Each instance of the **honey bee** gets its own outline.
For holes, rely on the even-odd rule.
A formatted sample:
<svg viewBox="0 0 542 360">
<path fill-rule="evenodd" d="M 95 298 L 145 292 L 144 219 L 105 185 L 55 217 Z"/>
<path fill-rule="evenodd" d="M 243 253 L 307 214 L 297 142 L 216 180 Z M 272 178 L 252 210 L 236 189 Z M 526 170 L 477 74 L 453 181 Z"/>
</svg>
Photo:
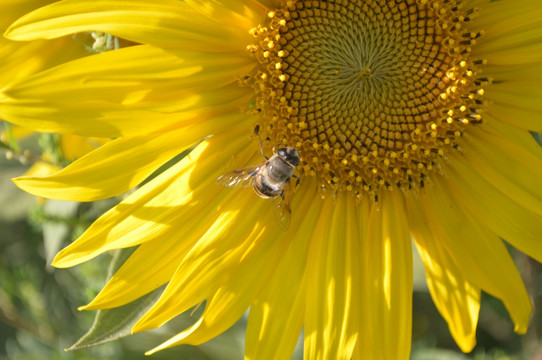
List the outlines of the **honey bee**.
<svg viewBox="0 0 542 360">
<path fill-rule="evenodd" d="M 295 177 L 294 172 L 300 161 L 300 156 L 296 148 L 292 147 L 284 147 L 280 148 L 269 158 L 264 155 L 263 148 L 260 138 L 260 148 L 262 155 L 267 161 L 262 163 L 234 170 L 217 178 L 217 183 L 225 186 L 234 187 L 244 187 L 252 185 L 257 195 L 265 199 L 275 198 L 279 199 L 277 206 L 279 213 L 279 220 L 284 230 L 288 229 L 291 212 L 290 206 L 291 190 L 290 178 Z M 259 128 L 256 126 L 255 133 L 257 134 Z"/>
</svg>

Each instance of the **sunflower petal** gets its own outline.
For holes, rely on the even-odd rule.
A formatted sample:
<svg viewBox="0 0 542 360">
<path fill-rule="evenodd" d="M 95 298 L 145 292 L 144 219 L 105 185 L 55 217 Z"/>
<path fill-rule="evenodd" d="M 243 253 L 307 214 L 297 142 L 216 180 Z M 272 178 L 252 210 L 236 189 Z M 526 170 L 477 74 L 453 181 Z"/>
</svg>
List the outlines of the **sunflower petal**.
<svg viewBox="0 0 542 360">
<path fill-rule="evenodd" d="M 323 205 L 324 209 L 330 208 L 332 213 L 328 214 L 323 210 L 319 224 L 321 231 L 317 228 L 312 238 L 307 267 L 307 288 L 305 334 L 305 358 L 310 359 L 320 358 L 325 359 L 348 359 L 352 357 L 355 345 L 361 335 L 359 325 L 360 278 L 359 265 L 361 261 L 360 237 L 357 231 L 357 221 L 350 210 L 356 207 L 354 201 L 351 197 L 342 194 L 336 199 L 326 199 Z"/>
<path fill-rule="evenodd" d="M 221 285 L 207 302 L 201 321 L 148 352 L 147 355 L 172 346 L 183 344 L 189 344 L 198 345 L 218 335 L 234 324 L 246 311 L 253 299 L 274 271 L 277 264 L 288 243 L 287 238 L 283 237 L 274 241 L 264 241 L 270 238 L 277 238 L 277 232 L 282 230 L 277 227 L 273 228 L 268 226 L 267 229 L 255 229 L 259 236 L 265 240 L 256 245 L 244 254 L 237 268 L 229 271 L 233 271 L 231 278 Z"/>
<path fill-rule="evenodd" d="M 256 0 L 184 0 L 187 4 L 193 7 L 193 9 L 199 12 L 216 23 L 221 24 L 226 28 L 233 27 L 237 27 L 246 34 L 248 29 L 250 29 L 261 23 L 263 19 L 267 14 L 267 9 Z"/>
<path fill-rule="evenodd" d="M 313 200 L 318 196 L 316 183 L 312 180 L 312 183 L 306 184 L 302 190 L 298 192 L 293 200 L 292 228 L 299 224 L 289 245 L 270 280 L 251 306 L 246 335 L 245 359 L 290 359 L 303 325 L 306 299 L 304 278 L 308 248 L 315 230 L 322 207 L 322 202 Z"/>
<path fill-rule="evenodd" d="M 47 198 L 77 201 L 91 201 L 111 197 L 132 189 L 139 184 L 160 166 L 182 151 L 213 132 L 219 132 L 232 125 L 242 122 L 241 115 L 220 118 L 214 123 L 205 122 L 185 129 L 183 128 L 150 137 L 146 135 L 116 139 L 81 158 L 57 173 L 47 177 L 21 177 L 13 180 L 19 187 L 29 193 Z"/>
<path fill-rule="evenodd" d="M 87 50 L 82 50 L 79 45 L 75 45 L 72 39 L 66 38 L 63 38 L 52 41 L 35 41 L 28 43 L 23 43 L 13 42 L 6 40 L 0 40 L 0 56 L 3 60 L 0 64 L 0 84 L 1 88 L 6 87 L 33 73 L 58 65 L 60 63 L 84 56 L 88 55 Z"/>
<path fill-rule="evenodd" d="M 542 131 L 542 106 L 539 100 L 541 93 L 538 85 L 542 79 L 542 64 L 534 63 L 536 64 L 508 66 L 496 66 L 492 65 L 484 67 L 484 74 L 488 77 L 493 79 L 493 83 L 485 89 L 485 93 L 484 98 L 492 105 L 486 110 L 488 114 L 502 121 L 523 129 L 535 131 Z M 489 119 L 490 124 L 492 119 Z"/>
<path fill-rule="evenodd" d="M 116 273 L 112 277 L 96 297 L 87 305 L 80 308 L 80 310 L 90 310 L 117 307 L 125 304 L 153 290 L 171 279 L 180 263 L 187 255 L 218 217 L 218 212 L 208 211 L 209 208 L 220 207 L 222 203 L 236 202 L 235 193 L 223 191 L 217 194 L 212 191 L 212 198 L 208 201 L 200 201 L 191 208 L 189 213 L 183 216 L 184 225 L 180 227 L 170 226 L 160 231 L 160 242 L 151 241 L 141 244 L 138 248 Z M 203 183 L 200 188 L 193 191 L 209 191 L 208 183 Z M 201 164 L 200 171 L 206 164 Z M 147 271 L 152 266 L 153 272 Z M 178 221 L 172 217 L 171 222 Z M 184 220 L 189 215 L 189 221 Z M 148 264 L 148 266 L 141 266 L 141 264 Z"/>
<path fill-rule="evenodd" d="M 55 174 L 45 177 L 20 177 L 12 180 L 23 190 L 37 196 L 55 199 L 77 201 L 90 201 L 112 197 L 135 187 L 161 165 L 178 153 L 180 149 L 187 148 L 189 144 L 182 144 L 181 148 L 176 147 L 181 131 L 177 131 L 177 135 L 173 133 L 162 134 L 152 138 L 145 136 L 117 139 L 88 154 Z M 153 150 L 165 150 L 156 152 Z"/>
<path fill-rule="evenodd" d="M 533 213 L 526 209 L 483 179 L 477 171 L 464 164 L 464 159 L 454 156 L 456 161 L 453 168 L 449 172 L 450 179 L 446 181 L 448 188 L 453 191 L 457 198 L 469 212 L 471 216 L 484 224 L 496 234 L 503 238 L 514 246 L 542 263 L 542 227 L 542 216 Z"/>
<path fill-rule="evenodd" d="M 479 315 L 481 290 L 468 281 L 446 251 L 442 248 L 427 226 L 427 220 L 423 215 L 423 211 L 415 198 L 408 198 L 407 203 L 407 212 L 409 219 L 409 223 L 414 240 L 425 266 L 427 283 L 432 298 L 438 310 L 448 324 L 452 336 L 463 352 L 470 353 L 476 344 L 476 329 Z"/>
<path fill-rule="evenodd" d="M 242 51 L 247 32 L 230 26 L 226 27 L 220 25 L 199 14 L 184 2 L 172 0 L 163 0 L 151 3 L 141 0 L 66 0 L 42 7 L 24 16 L 11 25 L 4 35 L 8 38 L 14 40 L 50 39 L 81 32 L 90 31 L 99 31 L 117 36 L 137 43 L 150 44 L 167 47 L 180 48 L 187 51 Z"/>
<path fill-rule="evenodd" d="M 542 148 L 531 132 L 525 131 L 512 124 L 498 120 L 500 119 L 489 117 L 487 125 L 482 128 L 490 134 L 493 134 L 498 137 L 506 137 L 510 141 L 514 143 L 521 148 L 523 148 L 535 156 L 542 160 Z"/>
<path fill-rule="evenodd" d="M 528 324 L 532 307 L 527 293 L 515 265 L 502 241 L 496 236 L 483 224 L 476 222 L 455 199 L 455 194 L 451 193 L 445 182 L 434 181 L 432 188 L 421 196 L 420 200 L 432 232 L 454 261 L 468 281 L 492 295 L 502 300 L 509 312 L 516 326 L 515 331 L 519 333 L 525 333 Z"/>
<path fill-rule="evenodd" d="M 173 275 L 180 261 L 188 252 L 198 239 L 200 234 L 191 227 L 187 227 L 189 231 L 176 231 L 164 232 L 163 237 L 166 241 L 161 242 L 161 246 L 157 246 L 156 242 L 149 242 L 141 244 L 112 277 L 95 298 L 87 305 L 80 307 L 79 310 L 93 310 L 113 308 L 124 305 L 150 292 L 169 281 Z M 195 224 L 201 224 L 196 219 Z M 186 233 L 192 236 L 182 236 Z"/>
<path fill-rule="evenodd" d="M 232 153 L 236 153 L 247 146 L 247 139 L 238 135 L 245 131 L 241 128 L 224 135 L 219 135 L 207 139 L 182 160 L 139 189 L 118 205 L 107 212 L 94 222 L 80 238 L 59 253 L 52 264 L 57 267 L 70 267 L 90 259 L 109 250 L 133 246 L 154 240 L 171 230 L 172 225 L 189 216 L 196 204 L 211 201 L 222 189 L 216 185 L 214 181 Z M 217 152 L 217 148 L 224 149 L 223 143 L 228 143 L 227 151 Z"/>
<path fill-rule="evenodd" d="M 220 54 L 205 56 L 199 53 L 180 52 L 176 54 L 146 45 L 140 45 L 78 59 L 31 76 L 0 93 L 0 111 L 6 120 L 41 131 L 74 133 L 85 136 L 109 137 L 130 136 L 149 133 L 172 127 L 196 116 L 191 110 L 204 109 L 224 97 L 217 90 L 236 81 L 239 74 L 244 74 L 252 68 L 250 57 Z M 244 96 L 248 90 L 238 87 L 227 90 L 234 92 L 230 96 Z M 214 93 L 211 104 L 207 103 L 209 93 Z M 209 109 L 202 114 L 208 118 Z"/>
<path fill-rule="evenodd" d="M 488 112 L 491 116 L 509 124 L 517 127 L 523 130 L 528 130 L 538 132 L 542 132 L 542 111 L 529 109 L 499 102 L 494 102 Z"/>
<path fill-rule="evenodd" d="M 542 80 L 542 63 L 534 63 L 532 64 L 511 65 L 507 66 L 488 64 L 484 65 L 483 71 L 484 75 L 491 78 L 498 84 L 505 82 L 525 81 Z"/>
<path fill-rule="evenodd" d="M 411 241 L 402 198 L 401 194 L 394 191 L 382 194 L 378 203 L 372 205 L 370 212 L 366 234 L 361 240 L 363 259 L 360 271 L 363 278 L 363 296 L 361 324 L 365 324 L 366 329 L 360 337 L 357 346 L 355 358 L 364 359 L 408 359 L 411 345 L 412 297 L 412 262 Z"/>
<path fill-rule="evenodd" d="M 542 112 L 542 106 L 539 100 L 542 96 L 542 91 L 539 86 L 540 80 L 533 79 L 533 80 L 517 81 L 503 81 L 494 84 L 486 89 L 486 97 L 493 102 L 507 106 L 528 110 Z M 542 120 L 538 119 L 538 123 L 542 123 Z M 519 119 L 520 123 L 524 119 Z M 491 112 L 497 114 L 499 113 L 493 112 Z"/>
<path fill-rule="evenodd" d="M 542 159 L 505 136 L 499 136 L 496 132 L 492 132 L 479 128 L 473 128 L 466 137 L 465 148 L 465 158 L 473 168 L 477 169 L 480 174 L 490 183 L 502 192 L 513 198 L 516 202 L 521 203 L 524 207 L 537 214 L 542 216 L 542 188 L 539 181 L 542 177 Z"/>
<path fill-rule="evenodd" d="M 522 2 L 522 7 L 511 1 L 485 1 L 475 5 L 481 9 L 476 20 L 476 26 L 484 30 L 484 36 L 477 40 L 476 46 L 473 47 L 473 56 L 487 59 L 489 63 L 496 65 L 525 64 L 537 62 L 542 59 L 542 11 L 538 3 L 533 1 Z"/>
<path fill-rule="evenodd" d="M 235 201 L 223 204 L 222 213 L 181 262 L 175 274 L 159 300 L 138 322 L 132 330 L 136 332 L 158 327 L 193 306 L 212 296 L 223 283 L 229 279 L 239 266 L 243 257 L 248 256 L 259 248 L 266 239 L 266 232 L 256 221 L 266 214 L 270 204 L 262 199 L 255 199 L 256 195 L 249 191 L 240 191 Z M 241 212 L 241 208 L 250 210 Z"/>
</svg>

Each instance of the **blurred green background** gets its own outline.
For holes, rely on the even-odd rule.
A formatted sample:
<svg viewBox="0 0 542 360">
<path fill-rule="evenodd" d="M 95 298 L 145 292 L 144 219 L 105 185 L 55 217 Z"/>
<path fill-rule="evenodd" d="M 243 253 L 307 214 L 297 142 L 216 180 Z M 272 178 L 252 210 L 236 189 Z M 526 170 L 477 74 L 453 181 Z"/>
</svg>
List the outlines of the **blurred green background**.
<svg viewBox="0 0 542 360">
<path fill-rule="evenodd" d="M 144 353 L 193 323 L 200 309 L 193 314 L 184 314 L 161 329 L 131 336 L 89 348 L 65 352 L 92 326 L 95 312 L 77 312 L 77 307 L 86 304 L 94 297 L 104 284 L 112 263 L 117 264 L 126 254 L 108 254 L 71 269 L 54 269 L 48 265 L 56 252 L 77 237 L 102 213 L 121 199 L 109 199 L 92 203 L 79 203 L 42 200 L 19 190 L 9 179 L 25 174 L 32 163 L 32 158 L 39 158 L 43 147 L 43 139 L 35 135 L 20 141 L 18 154 L 4 147 L 0 152 L 0 282 L 0 360 L 15 359 L 149 359 Z M 484 294 L 477 334 L 478 344 L 471 354 L 463 354 L 455 344 L 444 321 L 435 308 L 426 287 L 422 263 L 415 257 L 415 287 L 413 306 L 413 348 L 411 360 L 446 359 L 523 359 L 542 360 L 542 316 L 540 309 L 542 302 L 542 266 L 524 255 L 511 249 L 534 304 L 533 318 L 527 335 L 519 336 L 513 332 L 513 325 L 502 303 Z M 162 351 L 149 358 L 156 359 L 242 359 L 246 319 L 244 317 L 232 328 L 217 338 L 199 347 L 182 346 Z M 302 359 L 302 345 L 298 343 L 293 359 Z M 26 149 L 32 156 L 20 156 Z M 0 123 L 0 132 L 5 129 Z"/>
</svg>

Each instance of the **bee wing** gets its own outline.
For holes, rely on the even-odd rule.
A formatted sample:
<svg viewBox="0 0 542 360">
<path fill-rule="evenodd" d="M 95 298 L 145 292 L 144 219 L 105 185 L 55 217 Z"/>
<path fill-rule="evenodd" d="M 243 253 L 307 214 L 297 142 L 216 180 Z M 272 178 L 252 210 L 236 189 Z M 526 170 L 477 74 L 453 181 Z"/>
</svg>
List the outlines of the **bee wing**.
<svg viewBox="0 0 542 360">
<path fill-rule="evenodd" d="M 220 176 L 216 179 L 217 184 L 230 187 L 246 187 L 252 184 L 252 181 L 250 181 L 254 175 L 256 175 L 258 170 L 262 164 L 255 165 L 234 170 Z"/>
<path fill-rule="evenodd" d="M 290 181 L 287 181 L 284 185 L 282 194 L 276 198 L 277 204 L 275 213 L 278 219 L 281 229 L 286 232 L 289 228 L 290 224 L 291 214 L 290 202 L 291 196 L 291 190 Z"/>
</svg>

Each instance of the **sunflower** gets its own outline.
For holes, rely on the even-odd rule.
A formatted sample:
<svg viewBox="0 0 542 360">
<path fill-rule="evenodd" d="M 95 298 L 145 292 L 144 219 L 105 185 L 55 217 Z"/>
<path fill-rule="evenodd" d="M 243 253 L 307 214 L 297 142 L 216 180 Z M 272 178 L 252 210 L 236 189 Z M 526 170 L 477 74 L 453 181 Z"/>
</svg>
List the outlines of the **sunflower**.
<svg viewBox="0 0 542 360">
<path fill-rule="evenodd" d="M 536 259 L 542 261 L 542 151 L 529 131 L 541 131 L 542 10 L 536 1 L 426 0 L 385 1 L 211 0 L 66 0 L 38 9 L 15 22 L 4 35 L 13 40 L 49 39 L 84 31 L 101 31 L 139 44 L 82 58 L 23 79 L 0 93 L 0 113 L 11 121 L 37 130 L 116 138 L 52 176 L 16 178 L 17 185 L 28 192 L 50 198 L 87 201 L 110 197 L 138 187 L 130 196 L 100 217 L 80 238 L 59 253 L 52 265 L 62 268 L 77 265 L 109 250 L 139 246 L 86 309 L 104 309 L 124 305 L 167 283 L 161 297 L 133 328 L 134 332 L 156 328 L 205 300 L 203 316 L 194 324 L 149 353 L 180 344 L 200 344 L 226 330 L 250 308 L 245 353 L 248 359 L 289 358 L 303 329 L 306 359 L 407 359 L 411 344 L 412 238 L 424 262 L 429 290 L 459 347 L 466 352 L 473 349 L 482 290 L 502 300 L 519 334 L 526 332 L 532 305 L 504 241 Z M 299 176 L 291 185 L 291 223 L 286 231 L 276 224 L 276 201 L 258 197 L 251 189 L 221 187 L 215 181 L 221 174 L 265 161 L 260 151 L 270 157 L 274 147 L 293 147 L 300 153 Z M 142 186 L 137 186 L 169 159 L 192 147 L 190 154 Z"/>
</svg>

